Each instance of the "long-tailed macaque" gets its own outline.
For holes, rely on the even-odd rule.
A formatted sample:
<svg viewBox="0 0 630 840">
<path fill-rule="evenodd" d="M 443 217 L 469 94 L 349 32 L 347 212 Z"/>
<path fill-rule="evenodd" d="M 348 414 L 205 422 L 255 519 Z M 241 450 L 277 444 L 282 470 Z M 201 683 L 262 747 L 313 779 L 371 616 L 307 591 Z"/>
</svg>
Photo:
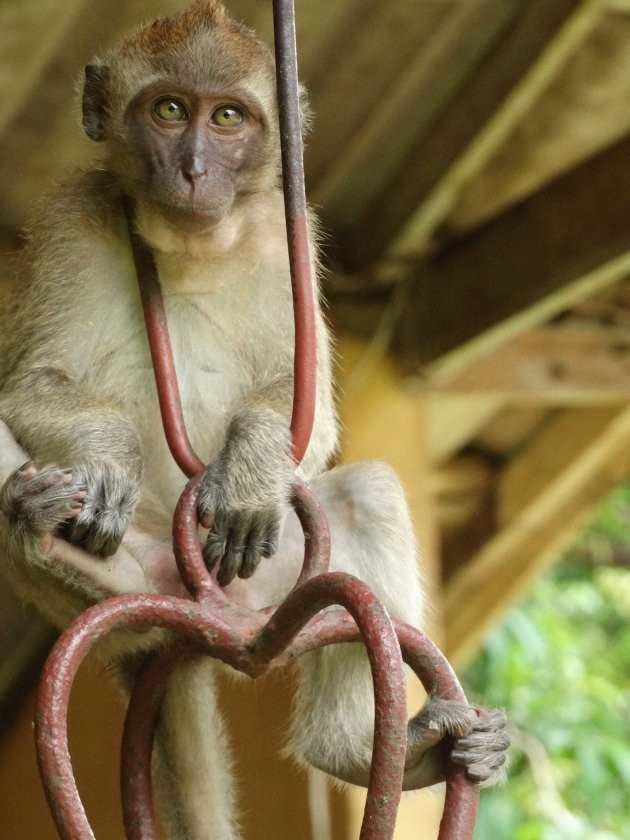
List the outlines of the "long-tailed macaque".
<svg viewBox="0 0 630 840">
<path fill-rule="evenodd" d="M 104 155 L 95 167 L 77 173 L 39 206 L 19 267 L 16 303 L 3 318 L 0 408 L 0 535 L 3 567 L 19 591 L 63 627 L 86 606 L 113 593 L 152 591 L 181 594 L 170 546 L 171 517 L 184 481 L 165 444 L 122 201 L 124 194 L 135 204 L 135 229 L 153 251 L 160 276 L 187 424 L 194 449 L 207 460 L 198 507 L 207 535 L 202 549 L 209 568 L 235 600 L 257 608 L 279 601 L 294 584 L 302 558 L 299 526 L 286 504 L 293 471 L 289 432 L 292 395 L 293 321 L 280 171 L 274 65 L 271 54 L 252 32 L 229 18 L 219 0 L 198 0 L 187 11 L 144 28 L 86 69 L 82 121 L 89 138 L 103 143 Z M 299 473 L 312 483 L 329 516 L 333 539 L 332 569 L 344 569 L 367 581 L 393 616 L 418 626 L 423 600 L 409 515 L 398 479 L 384 464 L 370 463 L 325 470 L 337 443 L 328 333 L 318 311 L 318 392 L 314 432 Z M 170 683 L 159 733 L 160 796 L 171 840 L 235 840 L 238 836 L 226 738 L 215 702 L 212 661 L 194 660 L 183 666 Z M 300 660 L 291 745 L 296 758 L 352 783 L 365 784 L 371 755 L 373 704 L 369 667 L 361 645 L 342 645 L 306 655 Z M 452 757 L 483 785 L 495 782 L 503 773 L 507 740 L 502 712 L 475 712 L 432 697 L 410 725 L 405 789 L 427 786 L 443 779 L 444 734 L 456 736 Z M 151 644 L 154 635 L 128 633 L 111 655 L 125 661 Z"/>
</svg>

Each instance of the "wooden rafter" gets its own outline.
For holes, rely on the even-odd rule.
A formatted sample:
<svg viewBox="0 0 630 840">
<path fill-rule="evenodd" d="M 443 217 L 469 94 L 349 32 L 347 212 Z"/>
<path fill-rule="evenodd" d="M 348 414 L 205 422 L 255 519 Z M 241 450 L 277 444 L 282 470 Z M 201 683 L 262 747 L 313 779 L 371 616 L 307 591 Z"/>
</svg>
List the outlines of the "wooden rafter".
<svg viewBox="0 0 630 840">
<path fill-rule="evenodd" d="M 25 0 L 18 4 L 7 3 L 0 5 L 0 77 L 3 93 L 0 103 L 0 134 L 7 128 L 19 110 L 23 108 L 49 62 L 85 5 L 87 0 L 67 0 L 63 3 L 53 0 Z"/>
<path fill-rule="evenodd" d="M 475 650 L 483 636 L 540 571 L 559 557 L 575 537 L 577 529 L 585 523 L 610 490 L 630 475 L 630 409 L 614 409 L 573 410 L 561 413 L 508 468 L 498 484 L 498 514 L 502 521 L 502 529 L 462 565 L 447 583 L 444 594 L 446 647 L 450 660 L 459 665 Z"/>
<path fill-rule="evenodd" d="M 509 337 L 545 321 L 584 298 L 608 286 L 630 271 L 630 167 L 630 138 L 624 140 L 554 182 L 533 196 L 455 243 L 420 268 L 411 287 L 410 298 L 405 309 L 399 347 L 412 367 L 440 359 L 441 368 L 456 368 L 502 344 Z"/>
<path fill-rule="evenodd" d="M 458 371 L 438 373 L 427 381 L 431 393 L 457 395 L 474 394 L 521 403 L 572 404 L 612 403 L 627 402 L 630 398 L 630 334 L 627 328 L 570 321 L 566 324 L 540 328 L 518 335 L 493 352 Z"/>
<path fill-rule="evenodd" d="M 491 118 L 501 111 L 515 85 L 522 81 L 544 54 L 548 43 L 554 51 L 553 38 L 574 14 L 582 16 L 585 5 L 592 6 L 590 0 L 585 3 L 578 0 L 529 0 L 519 8 L 519 14 L 497 42 L 494 48 L 467 78 L 436 120 L 419 135 L 397 170 L 364 210 L 360 221 L 347 231 L 341 242 L 340 257 L 347 267 L 357 269 L 382 256 L 386 248 L 409 227 L 409 218 L 418 212 L 418 206 L 429 197 L 467 151 Z M 506 138 L 515 122 L 503 118 L 501 123 L 502 129 L 493 140 L 494 148 Z M 433 212 L 429 234 L 446 218 L 451 204 L 443 208 L 441 216 Z M 537 76 L 530 96 L 522 98 L 530 104 L 542 90 Z M 523 108 L 515 109 L 511 120 L 523 118 Z M 414 233 L 413 251 L 422 244 L 418 235 Z M 482 161 L 478 155 L 475 160 L 476 172 Z M 549 81 L 552 77 L 546 75 L 544 81 Z M 411 223 L 415 230 L 417 220 Z"/>
</svg>

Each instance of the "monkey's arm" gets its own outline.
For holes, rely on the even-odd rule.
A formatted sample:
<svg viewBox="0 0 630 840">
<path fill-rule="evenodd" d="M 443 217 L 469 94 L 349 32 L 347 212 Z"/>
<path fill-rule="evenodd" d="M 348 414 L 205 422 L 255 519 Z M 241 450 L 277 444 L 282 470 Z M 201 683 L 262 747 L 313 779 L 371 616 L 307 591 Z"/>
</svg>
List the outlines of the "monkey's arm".
<svg viewBox="0 0 630 840">
<path fill-rule="evenodd" d="M 228 585 L 236 575 L 242 578 L 252 577 L 261 557 L 271 557 L 277 550 L 282 515 L 288 500 L 295 465 L 291 456 L 289 423 L 292 389 L 291 377 L 277 378 L 259 386 L 244 400 L 231 417 L 222 449 L 209 465 L 201 484 L 199 499 L 200 521 L 210 531 L 202 553 L 209 569 L 220 563 L 217 579 L 221 585 Z"/>
<path fill-rule="evenodd" d="M 33 224 L 31 236 L 17 263 L 14 301 L 10 310 L 2 315 L 0 329 L 7 337 L 0 365 L 0 418 L 8 424 L 19 443 L 40 468 L 49 465 L 72 470 L 72 484 L 86 491 L 80 513 L 64 526 L 67 538 L 92 553 L 103 556 L 113 553 L 119 545 L 137 498 L 142 466 L 140 439 L 134 426 L 117 405 L 110 404 L 87 385 L 98 361 L 129 335 L 122 328 L 116 332 L 126 310 L 131 309 L 126 250 L 117 245 L 125 226 L 111 190 L 81 173 L 55 193 L 55 202 L 44 202 Z M 104 305 L 114 312 L 103 318 Z"/>
<path fill-rule="evenodd" d="M 74 503 L 80 500 L 80 508 L 72 517 L 62 517 L 56 524 L 63 527 L 69 540 L 94 554 L 105 556 L 112 554 L 119 546 L 137 500 L 142 469 L 140 444 L 134 425 L 113 407 L 97 401 L 62 368 L 37 364 L 28 367 L 20 366 L 9 377 L 0 396 L 0 418 L 10 426 L 18 440 L 40 467 L 53 465 L 65 471 L 65 483 Z M 36 528 L 37 518 L 26 514 L 26 508 L 32 503 L 33 485 L 6 482 L 2 491 L 4 509 L 13 511 L 18 520 Z"/>
<path fill-rule="evenodd" d="M 260 381 L 237 408 L 229 423 L 223 448 L 209 467 L 201 487 L 199 509 L 202 523 L 211 529 L 204 550 L 204 558 L 210 570 L 220 562 L 217 578 L 222 585 L 228 585 L 235 577 L 248 578 L 255 572 L 261 557 L 269 557 L 276 553 L 281 522 L 285 514 L 296 466 L 291 451 L 290 425 L 293 403 L 293 375 L 291 371 Z M 313 433 L 299 473 L 309 479 L 325 470 L 338 442 L 338 426 L 333 396 L 330 337 L 318 303 L 316 313 L 317 343 L 317 396 Z M 292 364 L 291 355 L 286 355 L 286 368 Z"/>
<path fill-rule="evenodd" d="M 78 578 L 86 583 L 85 590 L 92 598 L 133 593 L 155 592 L 183 597 L 188 597 L 178 573 L 173 554 L 171 541 L 157 538 L 135 527 L 128 528 L 123 543 L 113 556 L 104 561 L 71 544 L 55 533 L 59 522 L 69 520 L 77 516 L 82 505 L 75 503 L 83 497 L 68 480 L 71 476 L 65 471 L 52 468 L 37 470 L 4 423 L 0 421 L 0 505 L 0 542 L 6 541 L 9 551 L 16 548 L 16 539 L 23 546 L 23 535 L 18 533 L 26 524 L 24 520 L 29 520 L 27 529 L 34 544 L 33 549 L 46 559 L 48 565 L 59 570 L 61 578 Z M 14 506 L 16 499 L 21 499 L 23 506 L 19 517 Z"/>
</svg>

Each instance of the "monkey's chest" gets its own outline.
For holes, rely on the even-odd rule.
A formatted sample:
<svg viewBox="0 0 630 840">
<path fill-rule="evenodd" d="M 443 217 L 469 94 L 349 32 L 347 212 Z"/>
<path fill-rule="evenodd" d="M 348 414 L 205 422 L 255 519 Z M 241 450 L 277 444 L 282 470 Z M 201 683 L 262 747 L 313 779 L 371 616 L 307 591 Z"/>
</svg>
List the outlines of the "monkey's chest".
<svg viewBox="0 0 630 840">
<path fill-rule="evenodd" d="M 262 322 L 244 306 L 211 297 L 174 295 L 165 297 L 165 306 L 184 418 L 191 444 L 199 457 L 208 464 L 221 447 L 231 415 L 256 386 L 285 371 L 292 363 L 290 355 L 278 351 L 279 340 L 292 326 L 292 313 L 287 327 L 283 314 L 276 311 L 273 322 Z M 105 388 L 134 422 L 141 436 L 144 454 L 147 497 L 158 503 L 170 516 L 183 485 L 183 476 L 175 464 L 164 438 L 155 382 L 147 341 L 141 321 L 143 315 L 139 311 L 123 341 L 103 357 L 94 371 L 97 388 Z M 112 381 L 112 371 L 116 371 L 116 381 Z"/>
</svg>

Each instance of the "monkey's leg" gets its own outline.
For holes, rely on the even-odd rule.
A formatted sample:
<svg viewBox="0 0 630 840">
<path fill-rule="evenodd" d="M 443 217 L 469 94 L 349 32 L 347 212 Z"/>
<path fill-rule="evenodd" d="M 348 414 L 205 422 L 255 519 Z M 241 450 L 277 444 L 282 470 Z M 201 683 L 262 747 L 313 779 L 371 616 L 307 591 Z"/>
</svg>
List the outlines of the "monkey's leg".
<svg viewBox="0 0 630 840">
<path fill-rule="evenodd" d="M 404 493 L 395 474 L 384 464 L 370 462 L 336 469 L 320 477 L 312 484 L 328 515 L 332 540 L 331 570 L 348 571 L 368 583 L 393 617 L 418 627 L 422 618 L 423 595 L 417 568 L 416 549 Z M 374 713 L 372 680 L 366 654 L 361 645 L 335 645 L 298 659 L 299 684 L 292 728 L 292 749 L 297 758 L 350 783 L 367 785 L 372 747 Z M 444 779 L 445 749 L 441 740 L 449 734 L 459 738 L 451 755 L 454 760 L 467 767 L 470 778 L 490 785 L 502 777 L 508 740 L 504 732 L 505 716 L 498 711 L 474 711 L 457 703 L 430 697 L 424 708 L 409 724 L 404 790 L 432 785 Z"/>
<path fill-rule="evenodd" d="M 208 659 L 200 658 L 183 662 L 170 679 L 162 707 L 157 736 L 154 767 L 158 807 L 168 840 L 238 840 L 241 836 L 238 830 L 231 756 L 227 733 L 218 706 L 215 681 L 217 664 Z"/>
<path fill-rule="evenodd" d="M 138 498 L 142 467 L 142 461 L 139 437 L 132 423 L 112 406 L 100 403 L 64 370 L 41 365 L 15 372 L 0 396 L 0 418 L 8 424 L 13 434 L 38 465 L 53 464 L 72 469 L 74 485 L 86 488 L 81 511 L 67 525 L 66 532 L 69 540 L 93 554 L 104 556 L 113 554 L 120 544 Z"/>
</svg>

